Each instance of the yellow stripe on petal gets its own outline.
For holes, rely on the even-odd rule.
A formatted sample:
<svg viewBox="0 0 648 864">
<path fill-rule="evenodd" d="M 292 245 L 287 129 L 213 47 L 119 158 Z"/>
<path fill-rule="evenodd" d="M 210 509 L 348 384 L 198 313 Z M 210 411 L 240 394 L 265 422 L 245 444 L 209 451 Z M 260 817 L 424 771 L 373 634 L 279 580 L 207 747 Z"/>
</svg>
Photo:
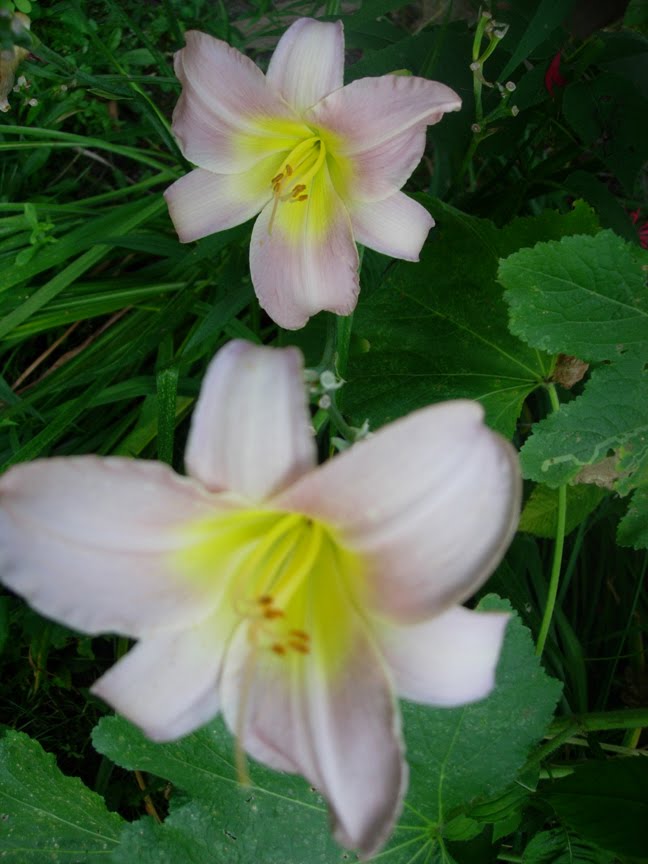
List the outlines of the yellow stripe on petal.
<svg viewBox="0 0 648 864">
<path fill-rule="evenodd" d="M 248 128 L 244 131 L 234 133 L 232 137 L 232 148 L 242 154 L 262 158 L 283 150 L 290 151 L 303 140 L 312 137 L 313 133 L 307 125 L 299 122 L 280 118 L 259 117 L 248 119 Z"/>
</svg>

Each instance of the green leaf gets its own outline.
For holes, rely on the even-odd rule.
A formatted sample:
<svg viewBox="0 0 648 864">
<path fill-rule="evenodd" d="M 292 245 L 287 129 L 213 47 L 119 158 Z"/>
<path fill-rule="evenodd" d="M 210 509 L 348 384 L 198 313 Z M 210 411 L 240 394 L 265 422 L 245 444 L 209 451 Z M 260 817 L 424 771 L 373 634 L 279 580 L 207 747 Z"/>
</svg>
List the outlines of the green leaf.
<svg viewBox="0 0 648 864">
<path fill-rule="evenodd" d="M 591 846 L 579 838 L 568 834 L 564 829 L 556 829 L 539 833 L 533 838 L 524 851 L 522 858 L 523 864 L 612 864 L 612 858 L 604 852 Z"/>
<path fill-rule="evenodd" d="M 532 249 L 523 249 L 500 263 L 499 278 L 506 289 L 505 298 L 511 309 L 511 331 L 532 346 L 546 351 L 567 353 L 589 361 L 615 359 L 628 350 L 648 353 L 648 294 L 645 287 L 646 278 L 641 266 L 648 261 L 648 255 L 637 247 L 629 245 L 611 231 L 605 230 L 594 236 L 565 237 L 558 242 L 539 243 Z"/>
<path fill-rule="evenodd" d="M 112 864 L 203 864 L 207 862 L 232 862 L 268 864 L 312 864 L 339 864 L 356 858 L 329 844 L 323 846 L 319 836 L 310 832 L 311 821 L 302 821 L 302 815 L 295 811 L 292 817 L 300 821 L 280 821 L 285 817 L 280 802 L 275 809 L 265 803 L 259 807 L 258 796 L 252 791 L 247 789 L 246 801 L 233 817 L 228 807 L 229 800 L 195 801 L 174 809 L 162 826 L 147 818 L 124 828 L 119 848 L 110 856 Z M 279 825 L 285 833 L 282 841 L 277 838 Z M 239 790 L 242 797 L 246 790 Z"/>
<path fill-rule="evenodd" d="M 580 138 L 583 144 L 597 156 L 618 178 L 628 195 L 632 195 L 637 176 L 645 161 L 645 149 L 642 144 L 648 135 L 648 102 L 626 77 L 607 72 L 592 79 L 576 81 L 566 87 L 563 98 L 563 112 L 568 123 Z"/>
<path fill-rule="evenodd" d="M 544 796 L 562 819 L 585 838 L 616 854 L 634 856 L 648 861 L 648 762 L 640 758 L 626 758 L 603 761 L 591 761 L 578 766 L 571 776 L 554 782 Z"/>
<path fill-rule="evenodd" d="M 632 547 L 637 550 L 642 549 L 648 549 L 648 484 L 638 489 L 632 497 L 628 510 L 618 526 L 617 539 L 620 545 Z"/>
<path fill-rule="evenodd" d="M 611 229 L 626 240 L 635 243 L 637 242 L 637 231 L 631 220 L 629 213 L 625 210 L 620 201 L 607 186 L 593 174 L 579 169 L 569 174 L 565 181 L 565 188 L 571 193 L 583 198 L 596 210 L 602 227 Z M 516 102 L 518 102 L 517 95 L 516 90 Z"/>
<path fill-rule="evenodd" d="M 625 27 L 634 28 L 648 34 L 648 7 L 643 0 L 631 0 L 626 10 L 623 23 Z"/>
<path fill-rule="evenodd" d="M 423 406 L 446 399 L 466 397 L 479 400 L 486 410 L 487 422 L 508 437 L 512 434 L 524 400 L 549 374 L 553 360 L 528 347 L 509 332 L 507 309 L 496 277 L 498 257 L 540 240 L 596 230 L 591 211 L 581 204 L 570 214 L 547 213 L 535 218 L 516 220 L 502 230 L 487 220 L 474 218 L 428 197 L 420 197 L 437 221 L 418 263 L 400 263 L 383 269 L 373 287 L 364 283 L 354 321 L 354 338 L 359 349 L 351 356 L 347 374 L 348 383 L 341 394 L 343 410 L 350 415 L 353 425 L 360 426 L 366 418 L 374 428 Z"/>
<path fill-rule="evenodd" d="M 170 855 L 177 848 L 178 836 L 194 829 L 186 828 L 195 820 L 198 837 L 208 837 L 211 844 L 219 831 L 223 850 L 235 849 L 240 861 L 261 861 L 265 864 L 301 864 L 321 861 L 330 864 L 343 861 L 343 853 L 331 840 L 325 805 L 320 796 L 301 778 L 274 772 L 254 763 L 250 764 L 251 788 L 238 785 L 234 763 L 234 742 L 220 718 L 190 736 L 169 744 L 154 744 L 124 719 L 118 717 L 102 718 L 93 733 L 94 747 L 124 768 L 146 771 L 168 780 L 205 806 L 177 815 L 160 829 L 140 823 L 146 842 L 155 842 L 155 854 Z M 137 830 L 126 831 L 126 838 L 139 851 Z M 126 862 L 140 859 L 127 847 L 130 857 L 116 858 Z M 205 858 L 187 858 L 202 864 Z M 180 854 L 172 862 L 185 860 Z"/>
<path fill-rule="evenodd" d="M 7 864 L 44 864 L 48 862 L 67 864 L 79 864 L 83 862 L 106 861 L 106 854 L 116 846 L 123 822 L 119 816 L 108 811 L 102 799 L 83 785 L 79 779 L 65 776 L 58 769 L 54 756 L 45 752 L 38 743 L 22 733 L 10 730 L 0 742 L 0 859 Z"/>
<path fill-rule="evenodd" d="M 518 527 L 520 531 L 527 532 L 539 537 L 552 538 L 556 537 L 558 502 L 558 491 L 539 483 L 532 492 L 523 509 Z M 593 485 L 581 484 L 567 488 L 566 534 L 572 532 L 598 505 L 606 494 L 605 490 Z"/>
<path fill-rule="evenodd" d="M 626 243 L 609 230 L 592 237 L 568 237 L 558 242 L 543 243 L 510 256 L 500 264 L 500 279 L 507 288 L 505 296 L 511 308 L 511 330 L 537 348 L 576 355 L 586 360 L 612 361 L 593 370 L 583 394 L 534 426 L 533 433 L 520 452 L 524 476 L 554 488 L 569 482 L 596 484 L 626 495 L 638 487 L 645 490 L 633 500 L 619 530 L 619 542 L 639 548 L 648 548 L 648 535 L 642 523 L 648 514 L 645 491 L 648 487 L 648 295 L 645 288 L 645 251 Z M 538 513 L 532 510 L 528 517 L 536 520 L 530 528 L 537 527 Z"/>
<path fill-rule="evenodd" d="M 5 316 L 0 324 L 0 338 L 6 337 L 16 327 L 53 299 L 84 273 L 97 264 L 112 248 L 109 244 L 99 243 L 86 251 L 34 292 L 28 299 Z M 119 226 L 122 231 L 129 231 L 158 213 L 165 204 L 157 198 L 145 205 L 139 205 L 136 211 L 119 218 L 116 212 L 111 215 L 113 219 L 119 219 Z M 22 268 L 16 268 L 4 281 L 0 275 L 0 289 L 5 291 L 19 281 L 15 272 L 31 275 L 32 271 L 37 272 L 43 268 L 43 257 L 53 264 L 57 263 L 56 252 L 51 257 L 47 250 L 54 249 L 60 253 L 65 245 L 65 239 L 50 246 L 45 247 L 45 251 L 37 259 L 35 265 L 30 264 Z M 96 229 L 104 217 L 98 217 L 91 226 Z M 121 215 L 121 207 L 116 209 Z"/>
<path fill-rule="evenodd" d="M 500 81 L 504 81 L 531 53 L 535 49 L 546 40 L 557 27 L 561 25 L 573 6 L 574 0 L 541 0 L 527 29 L 519 41 L 513 54 L 509 61 L 498 77 Z"/>
<path fill-rule="evenodd" d="M 581 396 L 535 425 L 531 436 L 521 450 L 521 463 L 526 477 L 556 487 L 574 480 L 604 484 L 625 494 L 630 491 L 647 455 L 648 413 L 648 373 L 641 360 L 630 357 L 616 363 L 595 369 Z M 597 478 L 596 465 L 600 470 Z"/>
<path fill-rule="evenodd" d="M 443 823 L 457 808 L 462 812 L 479 798 L 492 798 L 511 784 L 526 761 L 529 751 L 543 735 L 552 716 L 560 691 L 560 683 L 547 676 L 535 655 L 533 641 L 517 615 L 512 614 L 497 671 L 497 687 L 487 699 L 460 708 L 436 709 L 410 704 L 403 706 L 408 755 L 411 771 L 411 781 L 404 823 L 417 821 L 413 814 L 419 813 L 429 823 Z M 483 611 L 513 611 L 508 602 L 491 595 L 482 600 L 477 608 Z"/>
</svg>

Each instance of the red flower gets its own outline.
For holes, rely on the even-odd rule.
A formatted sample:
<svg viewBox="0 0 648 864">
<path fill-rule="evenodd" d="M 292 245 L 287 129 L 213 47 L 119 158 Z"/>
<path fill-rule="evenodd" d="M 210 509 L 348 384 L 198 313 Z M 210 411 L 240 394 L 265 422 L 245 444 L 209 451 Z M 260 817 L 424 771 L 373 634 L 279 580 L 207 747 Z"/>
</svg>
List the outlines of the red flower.
<svg viewBox="0 0 648 864">
<path fill-rule="evenodd" d="M 553 99 L 554 95 L 554 86 L 559 87 L 565 86 L 567 81 L 563 76 L 560 71 L 561 53 L 558 51 L 551 61 L 545 74 L 544 80 L 545 88 Z"/>
<path fill-rule="evenodd" d="M 648 219 L 639 224 L 638 225 L 640 213 L 639 208 L 629 214 L 634 225 L 636 225 L 640 244 L 643 248 L 648 249 Z"/>
</svg>

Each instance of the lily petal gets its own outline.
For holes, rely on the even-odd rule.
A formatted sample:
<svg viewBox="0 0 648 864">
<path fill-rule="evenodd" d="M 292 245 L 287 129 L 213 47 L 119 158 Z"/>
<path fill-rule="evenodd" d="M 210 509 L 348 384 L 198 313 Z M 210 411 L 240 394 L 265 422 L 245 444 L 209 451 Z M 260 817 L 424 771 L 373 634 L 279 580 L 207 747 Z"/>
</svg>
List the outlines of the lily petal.
<svg viewBox="0 0 648 864">
<path fill-rule="evenodd" d="M 259 159 L 293 147 L 298 140 L 312 133 L 273 87 L 269 85 L 261 70 L 248 58 L 222 41 L 198 31 L 188 31 L 185 35 L 187 46 L 175 54 L 175 71 L 184 88 L 173 114 L 173 129 L 185 157 L 200 167 L 218 173 L 239 173 L 253 166 Z"/>
<path fill-rule="evenodd" d="M 87 633 L 116 632 L 137 637 L 171 621 L 178 625 L 203 618 L 210 596 L 207 583 L 189 583 L 176 572 L 173 561 L 184 540 L 175 530 L 180 519 L 197 520 L 215 516 L 221 505 L 210 495 L 160 463 L 114 458 L 84 456 L 47 459 L 13 467 L 0 480 L 0 566 L 5 584 L 22 595 L 39 612 Z"/>
<path fill-rule="evenodd" d="M 412 625 L 400 625 L 381 622 L 375 630 L 382 652 L 395 680 L 396 691 L 400 697 L 427 704 L 449 707 L 465 704 L 485 698 L 495 686 L 495 674 L 509 615 L 504 613 L 478 612 L 457 606 L 434 618 Z"/>
<path fill-rule="evenodd" d="M 398 192 L 384 200 L 367 203 L 355 201 L 350 205 L 350 215 L 355 238 L 358 243 L 395 258 L 411 261 L 418 261 L 420 252 L 434 221 L 426 209 L 405 194 Z"/>
<path fill-rule="evenodd" d="M 302 774 L 326 799 L 330 806 L 335 837 L 342 846 L 359 850 L 362 855 L 369 857 L 385 843 L 399 815 L 407 782 L 407 767 L 404 762 L 399 713 L 390 691 L 390 683 L 373 646 L 367 637 L 359 634 L 339 675 L 330 679 L 310 657 L 292 659 L 267 653 L 255 655 L 244 628 L 239 628 L 226 657 L 221 687 L 222 708 L 226 722 L 252 756 L 276 768 Z"/>
<path fill-rule="evenodd" d="M 309 317 L 323 310 L 328 310 L 340 315 L 349 315 L 355 307 L 359 290 L 358 257 L 348 213 L 334 189 L 325 166 L 312 181 L 308 200 L 280 202 L 275 208 L 274 201 L 265 207 L 254 225 L 250 249 L 250 266 L 252 279 L 260 304 L 277 324 L 286 329 L 298 329 L 304 326 Z"/>
<path fill-rule="evenodd" d="M 344 65 L 344 36 L 342 22 L 324 23 L 311 18 L 302 18 L 293 23 L 280 39 L 271 59 L 266 76 L 268 81 L 280 92 L 286 101 L 300 113 L 343 85 Z"/>
<path fill-rule="evenodd" d="M 408 621 L 422 620 L 466 599 L 489 575 L 500 560 L 514 532 L 518 520 L 521 481 L 517 457 L 512 447 L 483 424 L 483 409 L 475 402 L 459 400 L 425 408 L 393 423 L 296 482 L 277 497 L 277 506 L 306 513 L 337 526 L 349 546 L 366 557 L 373 594 L 369 602 L 388 616 Z"/>
<path fill-rule="evenodd" d="M 337 157 L 349 159 L 351 163 L 353 197 L 363 200 L 380 200 L 399 190 L 420 160 L 425 147 L 425 127 L 440 121 L 445 112 L 459 110 L 461 101 L 457 94 L 444 84 L 417 77 L 388 75 L 382 77 L 360 79 L 330 94 L 306 112 L 304 118 L 307 123 L 323 131 L 324 139 L 332 133 L 335 138 L 334 151 Z M 345 185 L 349 185 L 349 178 L 345 178 Z"/>
<path fill-rule="evenodd" d="M 302 354 L 294 348 L 279 349 L 259 346 L 235 339 L 219 351 L 207 370 L 193 418 L 187 445 L 186 462 L 188 472 L 212 490 L 229 490 L 252 500 L 261 500 L 312 468 L 317 458 L 304 391 Z"/>
<path fill-rule="evenodd" d="M 272 194 L 269 180 L 274 174 L 283 157 L 274 155 L 263 160 L 253 168 L 241 174 L 218 174 L 199 168 L 182 177 L 170 186 L 164 194 L 172 221 L 181 242 L 186 243 L 243 223 L 254 216 L 265 206 Z"/>
<path fill-rule="evenodd" d="M 91 690 L 137 726 L 153 741 L 170 741 L 190 733 L 213 718 L 219 711 L 218 682 L 225 641 L 211 617 L 197 627 L 184 631 L 164 632 L 143 639 L 94 684 Z"/>
</svg>

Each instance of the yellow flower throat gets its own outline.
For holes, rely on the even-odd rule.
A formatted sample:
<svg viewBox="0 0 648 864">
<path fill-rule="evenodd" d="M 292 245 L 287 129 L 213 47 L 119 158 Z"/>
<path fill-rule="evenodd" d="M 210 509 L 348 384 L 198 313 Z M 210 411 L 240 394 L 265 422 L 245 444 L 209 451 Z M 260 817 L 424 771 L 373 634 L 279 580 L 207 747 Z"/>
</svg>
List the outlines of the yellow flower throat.
<svg viewBox="0 0 648 864">
<path fill-rule="evenodd" d="M 268 233 L 271 233 L 277 209 L 280 202 L 297 203 L 305 202 L 309 196 L 309 183 L 317 174 L 326 161 L 327 149 L 320 136 L 312 136 L 302 141 L 294 147 L 280 167 L 279 172 L 270 180 L 274 199 L 273 208 L 268 227 Z"/>
<path fill-rule="evenodd" d="M 191 578 L 208 583 L 219 597 L 219 607 L 229 609 L 238 621 L 247 625 L 248 638 L 253 648 L 269 652 L 278 658 L 303 657 L 310 654 L 332 672 L 343 657 L 349 634 L 349 615 L 344 612 L 353 607 L 363 592 L 363 569 L 357 556 L 344 545 L 333 527 L 300 513 L 257 510 L 238 510 L 223 513 L 188 527 L 187 544 L 178 562 Z"/>
</svg>

